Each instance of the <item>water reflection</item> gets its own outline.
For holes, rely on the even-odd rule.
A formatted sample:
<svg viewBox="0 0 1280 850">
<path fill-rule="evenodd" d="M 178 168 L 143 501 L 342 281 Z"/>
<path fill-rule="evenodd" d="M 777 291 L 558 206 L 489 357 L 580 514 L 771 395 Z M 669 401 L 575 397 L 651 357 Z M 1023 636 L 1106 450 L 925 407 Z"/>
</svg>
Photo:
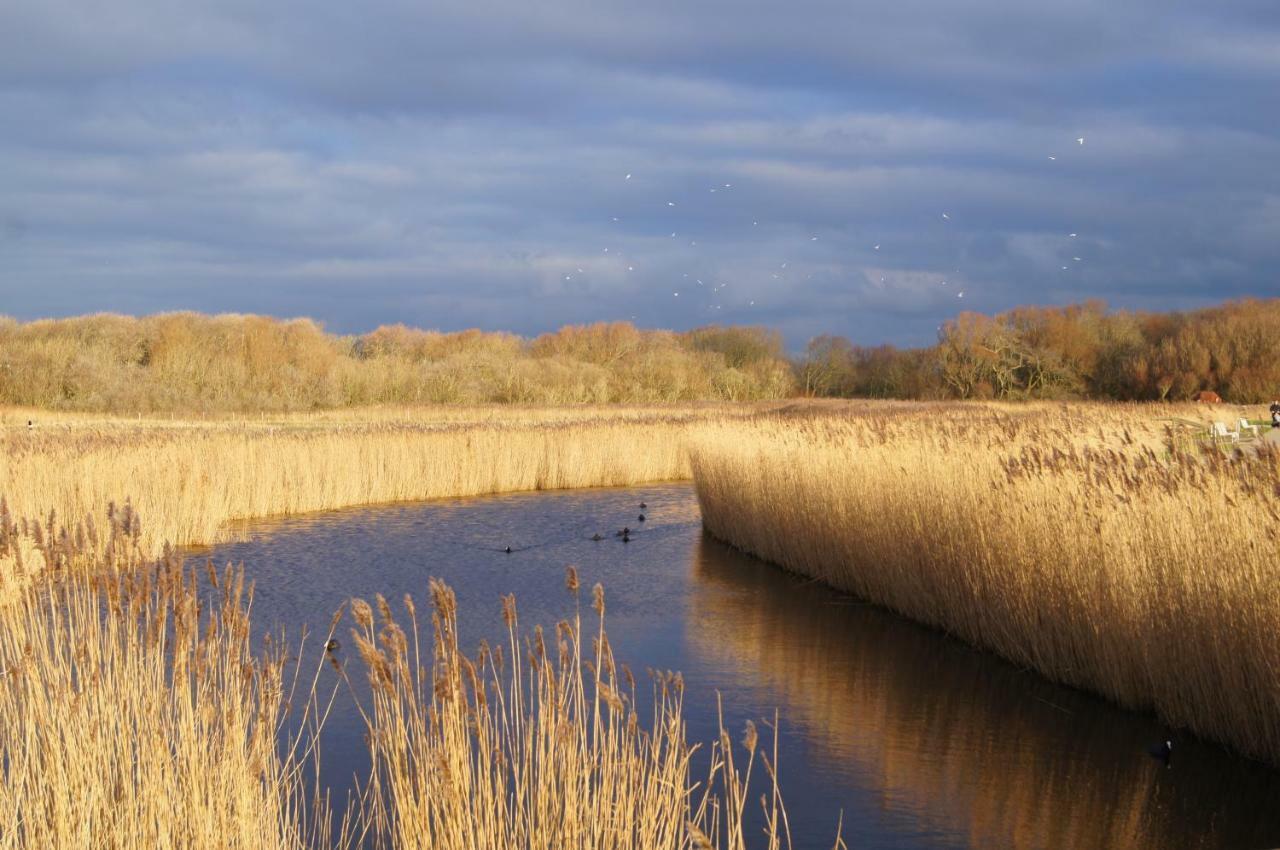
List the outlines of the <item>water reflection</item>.
<svg viewBox="0 0 1280 850">
<path fill-rule="evenodd" d="M 704 536 L 697 550 L 687 632 L 691 648 L 707 665 L 723 665 L 777 693 L 784 716 L 817 740 L 822 766 L 851 782 L 873 786 L 885 810 L 908 811 L 941 834 L 964 835 L 971 847 L 1056 848 L 1219 848 L 1269 847 L 1280 843 L 1280 779 L 1274 771 L 1237 759 L 1212 746 L 1180 739 L 1169 768 L 1147 755 L 1146 748 L 1168 734 L 1154 719 L 1116 709 L 1086 694 L 1060 687 L 896 617 L 753 561 Z"/>
</svg>

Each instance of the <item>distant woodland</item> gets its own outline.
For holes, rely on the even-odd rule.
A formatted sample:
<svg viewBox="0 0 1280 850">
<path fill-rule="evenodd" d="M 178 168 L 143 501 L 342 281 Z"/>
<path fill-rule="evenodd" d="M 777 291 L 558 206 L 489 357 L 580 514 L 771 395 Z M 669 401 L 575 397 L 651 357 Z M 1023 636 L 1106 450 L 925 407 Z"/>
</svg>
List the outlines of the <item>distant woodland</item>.
<svg viewBox="0 0 1280 850">
<path fill-rule="evenodd" d="M 1187 400 L 1204 390 L 1213 390 L 1230 402 L 1257 403 L 1280 395 L 1280 299 L 1236 301 L 1192 312 L 1109 312 L 1100 301 L 1062 307 L 1022 307 L 993 316 L 964 312 L 941 327 L 937 345 L 918 349 L 858 346 L 841 337 L 823 336 L 811 340 L 795 368 L 801 392 L 810 395 L 847 397 L 1052 399 Z"/>
<path fill-rule="evenodd" d="M 867 347 L 833 335 L 814 338 L 800 356 L 788 357 L 779 333 L 762 327 L 706 327 L 687 332 L 642 330 L 623 322 L 568 327 L 530 339 L 506 333 L 471 330 L 447 334 L 394 325 L 356 336 L 333 335 L 309 319 L 280 320 L 261 316 L 172 313 L 137 318 L 109 314 L 23 323 L 0 316 L 0 403 L 44 408 L 130 412 L 285 411 L 377 404 L 480 403 L 558 404 L 762 400 L 794 395 L 920 399 L 944 398 L 1182 400 L 1212 389 L 1228 401 L 1254 403 L 1280 395 L 1280 299 L 1239 301 L 1182 314 L 1109 311 L 1100 302 L 1057 307 L 1022 307 L 993 316 L 965 312 L 943 325 L 936 344 L 925 348 Z"/>
</svg>

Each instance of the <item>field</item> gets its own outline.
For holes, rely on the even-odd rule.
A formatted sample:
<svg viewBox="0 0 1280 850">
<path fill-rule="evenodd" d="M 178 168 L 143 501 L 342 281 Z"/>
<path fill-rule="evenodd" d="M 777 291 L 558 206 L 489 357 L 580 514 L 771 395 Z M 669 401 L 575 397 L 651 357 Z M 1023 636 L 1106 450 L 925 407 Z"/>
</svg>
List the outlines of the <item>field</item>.
<svg viewBox="0 0 1280 850">
<path fill-rule="evenodd" d="M 548 631 L 523 629 L 509 600 L 507 644 L 469 657 L 457 648 L 456 606 L 448 587 L 433 585 L 430 614 L 357 601 L 333 633 L 354 644 L 348 662 L 322 651 L 325 636 L 255 651 L 250 592 L 235 569 L 196 580 L 165 548 L 221 540 L 235 519 L 390 501 L 694 478 L 707 529 L 741 549 L 946 631 L 1059 681 L 1091 690 L 1269 762 L 1280 763 L 1280 584 L 1276 580 L 1280 454 L 1263 442 L 1236 454 L 1201 438 L 1206 420 L 1234 420 L 1243 410 L 1186 406 L 796 402 L 611 408 L 393 407 L 270 416 L 119 417 L 9 409 L 0 414 L 0 727 L 24 731 L 0 740 L 0 847 L 81 845 L 92 840 L 123 848 L 150 846 L 349 847 L 361 833 L 384 847 L 442 846 L 469 834 L 486 846 L 745 847 L 744 812 L 762 801 L 745 783 L 763 781 L 768 847 L 789 846 L 770 752 L 755 730 L 709 742 L 711 776 L 691 776 L 678 677 L 639 684 L 608 648 L 603 588 L 591 592 L 595 623 L 583 629 L 576 575 L 567 576 L 569 617 Z M 315 734 L 336 691 L 355 675 L 370 680 L 373 700 L 364 707 L 374 771 L 352 805 L 317 796 Z M 869 687 L 796 679 L 801 666 L 773 657 L 751 611 L 742 611 L 740 632 L 707 650 L 753 657 L 785 690 L 820 687 L 887 737 L 901 736 Z M 951 776 L 922 775 L 903 787 L 980 814 L 1000 785 L 965 798 Z M 1120 812 L 1074 845 L 1160 829 L 1126 823 Z M 999 835 L 995 822 L 972 824 L 975 834 Z M 1034 800 L 1022 800 L 1017 815 L 1032 823 Z M 844 720 L 810 718 L 836 735 Z M 293 743 L 277 746 L 287 716 Z M 625 808 L 593 805 L 603 799 L 628 800 Z"/>
<path fill-rule="evenodd" d="M 533 490 L 624 485 L 689 478 L 685 439 L 692 429 L 713 421 L 741 418 L 771 407 L 765 404 L 618 408 L 386 408 L 275 417 L 186 419 L 109 417 L 11 410 L 0 416 L 0 492 L 13 516 L 47 518 L 50 511 L 73 528 L 91 516 L 101 519 L 110 503 L 122 509 L 127 500 L 141 519 L 140 544 L 145 553 L 158 556 L 166 542 L 175 546 L 216 542 L 231 520 L 338 508 L 352 505 Z"/>
<path fill-rule="evenodd" d="M 714 535 L 753 554 L 960 637 L 1058 681 L 1091 690 L 1129 708 L 1155 711 L 1162 719 L 1274 764 L 1280 762 L 1280 571 L 1275 558 L 1280 537 L 1280 454 L 1268 443 L 1235 454 L 1211 447 L 1170 425 L 1168 408 L 1088 405 L 1016 407 L 943 405 L 870 412 L 861 416 L 772 416 L 709 427 L 696 435 L 691 458 L 705 526 Z M 1173 410 L 1175 416 L 1225 418 L 1218 410 Z"/>
</svg>

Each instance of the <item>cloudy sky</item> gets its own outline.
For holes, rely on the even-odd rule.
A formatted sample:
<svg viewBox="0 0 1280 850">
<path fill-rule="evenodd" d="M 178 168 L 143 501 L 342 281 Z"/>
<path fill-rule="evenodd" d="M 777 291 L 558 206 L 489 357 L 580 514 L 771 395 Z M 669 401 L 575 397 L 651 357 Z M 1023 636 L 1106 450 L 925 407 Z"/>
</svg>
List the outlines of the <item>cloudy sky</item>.
<svg viewBox="0 0 1280 850">
<path fill-rule="evenodd" d="M 624 4 L 603 0 L 271 0 L 112 0 L 0 0 L 0 313 L 24 319 L 99 311 L 138 313 L 183 309 L 315 316 L 336 332 L 362 331 L 394 320 L 447 330 L 474 326 L 534 333 L 572 322 L 628 318 L 648 327 L 757 322 L 781 328 L 794 348 L 818 332 L 843 333 L 863 342 L 927 343 L 954 312 L 1102 297 L 1115 306 L 1165 309 L 1280 292 L 1280 5 L 1273 0 L 1055 0 L 798 0 L 661 0 Z"/>
</svg>

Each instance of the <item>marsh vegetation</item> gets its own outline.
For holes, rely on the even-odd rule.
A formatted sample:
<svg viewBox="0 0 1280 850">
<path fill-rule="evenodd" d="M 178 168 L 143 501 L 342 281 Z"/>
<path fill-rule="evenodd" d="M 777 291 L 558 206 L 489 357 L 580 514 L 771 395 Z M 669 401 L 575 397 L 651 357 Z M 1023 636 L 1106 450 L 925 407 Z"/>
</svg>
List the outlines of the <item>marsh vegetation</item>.
<svg viewBox="0 0 1280 850">
<path fill-rule="evenodd" d="M 1280 762 L 1280 676 L 1280 594 L 1275 557 L 1280 536 L 1280 454 L 1269 444 L 1242 453 L 1180 442 L 1152 408 L 1091 406 L 1033 408 L 938 405 L 851 417 L 763 417 L 750 422 L 711 426 L 698 434 L 690 455 L 706 528 L 716 536 L 750 553 L 945 631 L 1058 681 L 1094 691 L 1126 707 L 1154 711 L 1164 720 L 1275 764 Z"/>
</svg>

